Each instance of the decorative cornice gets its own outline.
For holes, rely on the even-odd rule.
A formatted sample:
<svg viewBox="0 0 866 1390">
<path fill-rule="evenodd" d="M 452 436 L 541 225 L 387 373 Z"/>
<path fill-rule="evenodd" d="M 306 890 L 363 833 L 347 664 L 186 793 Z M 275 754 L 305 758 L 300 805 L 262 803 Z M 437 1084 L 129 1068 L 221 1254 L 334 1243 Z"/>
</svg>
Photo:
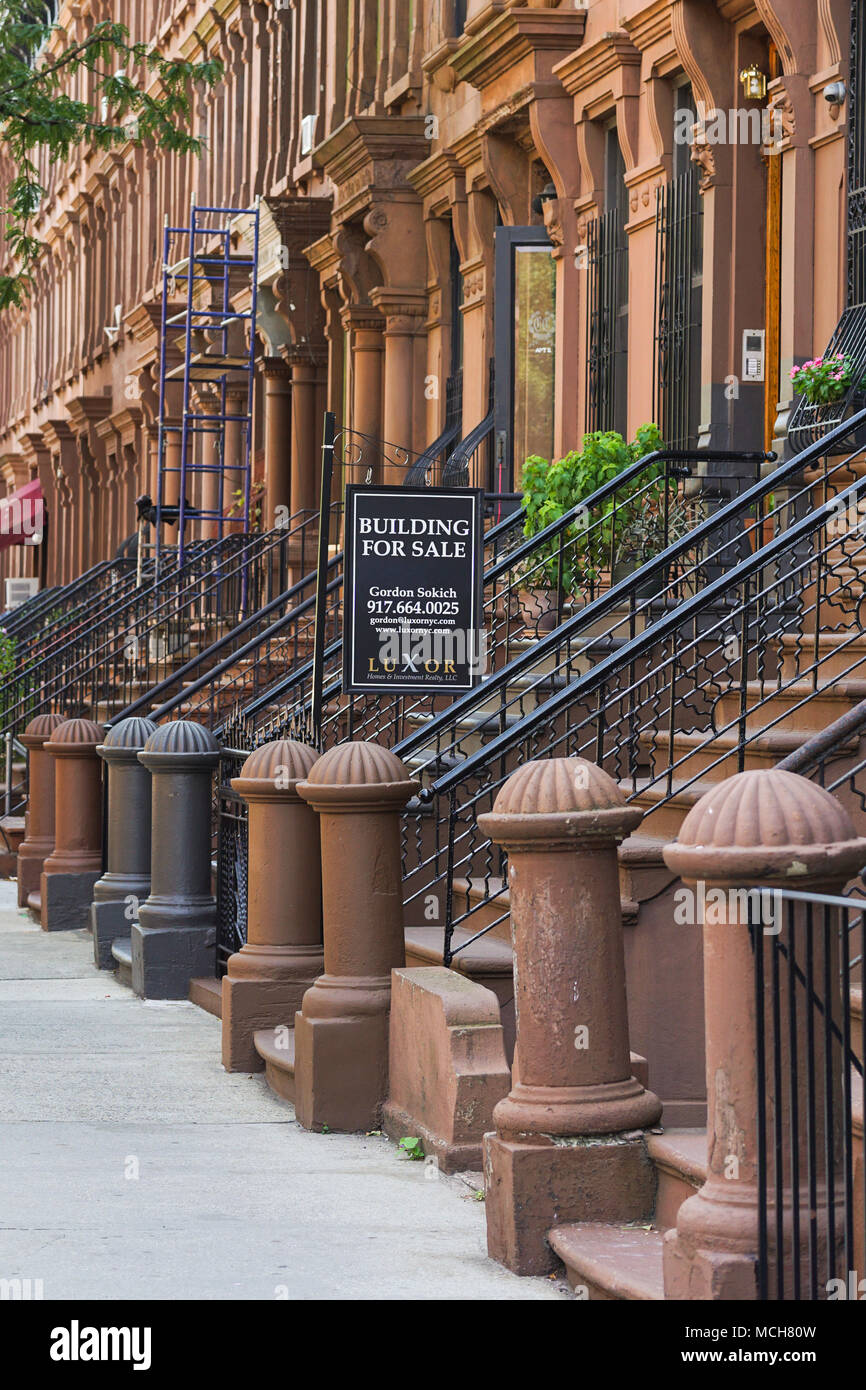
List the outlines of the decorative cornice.
<svg viewBox="0 0 866 1390">
<path fill-rule="evenodd" d="M 463 177 L 463 166 L 452 149 L 442 149 L 431 155 L 410 172 L 407 178 L 420 197 L 429 197 L 456 177 Z"/>
<path fill-rule="evenodd" d="M 661 40 L 672 36 L 671 8 L 673 0 L 652 0 L 652 3 L 636 14 L 628 17 L 623 17 L 621 21 L 622 26 L 636 47 L 642 51 Z"/>
<path fill-rule="evenodd" d="M 622 67 L 639 66 L 642 60 L 640 51 L 633 42 L 629 34 L 623 29 L 605 34 L 595 42 L 570 55 L 554 67 L 553 72 L 569 93 L 575 95 Z"/>
<path fill-rule="evenodd" d="M 586 24 L 586 10 L 519 8 L 500 12 L 492 16 L 488 24 L 472 33 L 454 53 L 451 62 L 458 79 L 482 91 L 523 60 L 539 52 L 567 52 L 581 44 Z"/>
</svg>

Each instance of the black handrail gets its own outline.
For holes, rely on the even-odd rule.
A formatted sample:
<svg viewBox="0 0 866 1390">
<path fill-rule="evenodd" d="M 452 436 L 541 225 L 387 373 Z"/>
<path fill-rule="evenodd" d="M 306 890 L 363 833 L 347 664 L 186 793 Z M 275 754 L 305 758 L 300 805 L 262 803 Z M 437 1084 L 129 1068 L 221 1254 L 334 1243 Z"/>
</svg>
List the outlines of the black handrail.
<svg viewBox="0 0 866 1390">
<path fill-rule="evenodd" d="M 589 672 L 577 677 L 529 713 L 419 792 L 420 799 L 428 802 L 476 771 L 484 763 L 502 757 L 537 724 L 543 724 L 616 669 L 631 664 L 699 611 L 711 607 L 714 601 L 744 578 L 751 576 L 822 523 L 837 515 L 843 500 L 856 494 L 862 483 L 858 479 L 819 508 L 789 526 L 700 591 L 683 600 L 613 652 L 599 660 Z M 805 467 L 810 459 L 826 454 L 834 444 L 849 437 L 860 425 L 866 426 L 865 409 L 813 445 L 782 464 L 774 472 L 722 508 L 664 551 L 569 619 L 527 651 L 493 674 L 483 687 L 486 694 L 512 683 L 516 675 L 550 651 L 566 644 L 570 636 L 606 607 L 629 598 L 636 589 L 645 586 L 649 575 L 668 572 L 671 564 L 715 530 L 721 529 Z M 433 721 L 395 746 L 395 753 L 402 758 L 431 740 Z M 478 695 L 474 689 L 454 702 L 446 712 L 449 723 L 458 720 Z"/>
<path fill-rule="evenodd" d="M 235 626 L 225 635 L 197 654 L 184 665 L 142 695 L 109 721 L 107 728 L 152 706 L 159 695 L 181 682 L 194 670 L 210 660 L 241 634 L 251 629 L 270 613 L 282 607 L 316 579 L 316 571 L 311 571 L 296 583 Z M 150 719 L 159 720 L 193 697 L 203 688 L 274 637 L 279 635 L 287 625 L 313 609 L 316 600 L 314 593 L 275 621 L 249 641 L 233 651 L 222 661 L 208 668 L 203 674 L 161 705 L 151 711 Z M 329 563 L 328 569 L 337 564 L 338 559 L 336 555 Z M 328 589 L 335 587 L 337 581 L 332 581 Z"/>
</svg>

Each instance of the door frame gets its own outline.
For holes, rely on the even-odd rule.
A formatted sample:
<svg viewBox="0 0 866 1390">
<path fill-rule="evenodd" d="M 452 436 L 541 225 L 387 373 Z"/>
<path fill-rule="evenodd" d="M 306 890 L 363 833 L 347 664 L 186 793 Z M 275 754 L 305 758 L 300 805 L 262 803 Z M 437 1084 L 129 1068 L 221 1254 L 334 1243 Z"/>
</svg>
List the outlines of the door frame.
<svg viewBox="0 0 866 1390">
<path fill-rule="evenodd" d="M 514 335 L 515 249 L 528 245 L 553 246 L 545 226 L 497 226 L 494 235 L 494 430 L 493 475 L 489 482 L 492 493 L 513 493 L 515 484 L 513 451 L 514 397 Z"/>
</svg>

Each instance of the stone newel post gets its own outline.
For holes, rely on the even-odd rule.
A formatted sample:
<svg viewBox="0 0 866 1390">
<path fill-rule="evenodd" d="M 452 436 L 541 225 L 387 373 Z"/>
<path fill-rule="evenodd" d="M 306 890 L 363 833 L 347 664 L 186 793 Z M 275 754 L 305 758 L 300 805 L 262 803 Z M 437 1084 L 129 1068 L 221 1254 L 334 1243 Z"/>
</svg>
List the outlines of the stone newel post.
<svg viewBox="0 0 866 1390">
<path fill-rule="evenodd" d="M 29 722 L 21 736 L 21 741 L 28 750 L 28 796 L 25 837 L 18 849 L 17 872 L 17 898 L 19 907 L 30 907 L 38 912 L 40 879 L 44 861 L 53 852 L 55 841 L 55 762 L 44 749 L 44 745 L 51 737 L 55 728 L 65 721 L 60 714 L 41 714 Z"/>
<path fill-rule="evenodd" d="M 319 814 L 321 832 L 324 947 L 324 972 L 306 993 L 295 1026 L 295 1102 L 297 1119 L 307 1128 L 355 1131 L 378 1128 L 387 1091 L 391 968 L 405 965 L 402 880 L 400 850 L 400 812 L 419 786 L 396 755 L 375 743 L 356 742 L 333 747 L 316 762 L 297 792 Z"/>
<path fill-rule="evenodd" d="M 679 1209 L 676 1228 L 666 1234 L 664 1258 L 665 1297 L 679 1299 L 753 1299 L 757 1298 L 758 1208 L 758 1016 L 756 1006 L 756 960 L 749 920 L 759 926 L 764 960 L 764 1020 L 774 1019 L 772 985 L 778 982 L 783 1095 L 775 1095 L 772 1038 L 767 1047 L 767 1073 L 761 1080 L 767 1104 L 769 1147 L 773 1146 L 773 1115 L 777 1106 L 785 1146 L 794 1130 L 799 1146 L 801 1250 L 809 1249 L 806 1132 L 809 1022 L 824 1035 L 802 992 L 808 925 L 801 905 L 774 898 L 772 888 L 837 894 L 866 861 L 866 840 L 858 838 L 846 810 L 825 789 L 791 772 L 772 769 L 736 774 L 703 797 L 685 818 L 677 841 L 665 848 L 664 859 L 703 904 L 704 976 L 708 1109 L 707 1180 Z M 813 1078 L 818 1165 L 825 1164 L 827 1149 L 841 1160 L 841 1128 L 826 1141 L 824 1098 L 832 1092 L 832 1112 L 841 1127 L 841 1050 L 833 1052 L 828 1090 L 822 1045 L 818 1040 Z M 833 934 L 828 955 L 823 930 L 812 930 L 809 948 L 815 981 L 839 983 L 839 960 Z M 783 1261 L 790 1264 L 791 1192 L 790 1154 L 782 1154 L 785 1211 Z M 792 946 L 800 974 L 789 982 L 787 964 Z M 793 1124 L 790 1087 L 796 1076 L 798 1122 Z M 789 1016 L 788 988 L 796 995 L 793 1031 Z M 775 1224 L 773 1191 L 768 1194 L 770 1228 Z M 744 890 L 752 886 L 771 891 L 750 897 Z M 793 908 L 795 938 L 792 943 L 788 908 Z M 841 992 L 826 1004 L 841 1010 Z M 818 1174 L 819 1207 L 826 1173 Z M 791 1066 L 792 1044 L 798 1059 L 796 1071 Z M 824 1269 L 825 1253 L 819 1253 L 819 1267 Z"/>
<path fill-rule="evenodd" d="M 211 811 L 212 773 L 219 761 L 220 745 L 208 730 L 195 722 L 173 721 L 158 728 L 137 757 L 152 775 L 151 891 L 131 929 L 132 984 L 136 992 L 146 998 L 187 998 L 191 978 L 214 975 L 216 904 L 211 888 Z"/>
<path fill-rule="evenodd" d="M 102 766 L 95 750 L 102 739 L 102 727 L 87 719 L 72 719 L 57 725 L 43 749 L 55 760 L 55 848 L 44 863 L 40 882 L 41 923 L 44 930 L 82 928 L 88 924 L 93 887 L 102 870 Z"/>
<path fill-rule="evenodd" d="M 292 739 L 265 744 L 249 756 L 231 786 L 248 804 L 247 942 L 230 958 L 222 986 L 222 1060 L 227 1071 L 256 1071 L 264 1065 L 252 1041 L 257 1030 L 282 1025 L 292 1026 L 304 994 L 323 969 L 321 906 L 321 865 L 318 817 L 297 792 L 298 781 L 307 776 L 320 755 L 316 750 Z"/>
<path fill-rule="evenodd" d="M 650 1216 L 655 1186 L 641 1131 L 657 1122 L 661 1103 L 632 1076 L 628 1033 L 617 846 L 642 820 L 641 810 L 628 806 L 612 778 L 580 757 L 529 762 L 514 773 L 500 790 L 491 812 L 478 818 L 481 831 L 508 850 L 517 1020 L 514 1085 L 492 1114 L 496 1133 L 485 1136 L 486 1206 L 489 1254 L 521 1275 L 552 1271 L 557 1261 L 544 1239 L 554 1224 L 572 1221 L 626 1221 Z"/>
<path fill-rule="evenodd" d="M 151 777 L 138 760 L 138 755 L 157 726 L 148 718 L 133 717 L 121 721 L 109 730 L 97 751 L 107 766 L 108 788 L 107 869 L 94 886 L 91 914 L 95 962 L 99 968 L 110 969 L 116 964 L 111 949 L 114 939 L 129 937 L 131 923 L 150 890 Z"/>
</svg>

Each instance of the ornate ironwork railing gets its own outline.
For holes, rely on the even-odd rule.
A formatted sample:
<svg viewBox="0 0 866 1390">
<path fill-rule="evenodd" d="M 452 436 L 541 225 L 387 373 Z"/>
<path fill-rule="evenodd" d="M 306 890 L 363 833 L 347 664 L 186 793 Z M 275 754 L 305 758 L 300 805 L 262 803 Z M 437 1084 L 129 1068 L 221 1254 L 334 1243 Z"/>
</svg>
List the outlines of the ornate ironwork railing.
<svg viewBox="0 0 866 1390">
<path fill-rule="evenodd" d="M 594 603 L 601 614 L 613 603 L 611 581 L 621 543 L 637 517 L 654 513 L 658 544 L 704 516 L 710 500 L 705 493 L 686 500 L 683 495 L 692 464 L 713 459 L 739 463 L 750 481 L 767 455 L 760 453 L 739 456 L 659 451 L 637 461 L 573 511 L 532 538 L 522 537 L 522 510 L 512 514 L 485 533 L 486 566 L 484 596 L 488 667 L 496 673 L 455 706 L 440 698 L 345 695 L 342 686 L 342 643 L 338 632 L 324 650 L 323 717 L 320 733 L 313 727 L 312 698 L 315 673 L 311 658 L 229 719 L 220 733 L 228 746 L 219 780 L 224 792 L 246 753 L 273 738 L 297 736 L 327 746 L 348 738 L 369 738 L 392 744 L 407 736 L 433 748 L 459 704 L 461 718 L 484 739 L 501 727 L 487 710 L 488 694 L 502 670 L 516 659 L 532 664 L 532 654 L 539 642 L 552 643 L 563 621 L 573 617 L 577 603 Z M 225 804 L 232 822 L 220 839 L 220 853 L 234 853 L 242 825 L 226 792 Z M 235 937 L 233 900 L 220 903 L 220 939 L 227 950 Z M 243 852 L 239 852 L 234 870 L 220 866 L 219 883 L 236 882 L 243 873 Z M 555 676 L 551 683 L 539 682 L 527 709 L 562 682 Z M 340 600 L 341 576 L 336 570 L 329 586 L 336 605 Z M 454 766 L 443 748 L 439 769 Z M 648 592 L 646 601 L 654 612 L 655 596 Z"/>
<path fill-rule="evenodd" d="M 702 259 L 702 205 L 698 193 L 696 172 L 693 167 L 658 189 L 656 201 L 654 391 L 656 418 L 664 439 L 673 448 L 695 447 L 697 440 L 697 416 L 700 386 L 701 273 Z"/>
<path fill-rule="evenodd" d="M 855 972 L 851 943 L 862 939 L 866 899 L 783 889 L 771 889 L 773 920 L 769 931 L 760 919 L 750 924 L 755 976 L 757 1103 L 758 1277 L 759 1298 L 777 1301 L 859 1297 L 849 1286 L 861 1278 L 863 1250 L 866 1246 L 866 1179 L 861 1158 L 859 1178 L 854 1149 L 854 1117 L 857 1110 L 862 1131 L 864 1032 L 852 1006 Z M 756 902 L 761 890 L 753 890 L 749 903 Z"/>
<path fill-rule="evenodd" d="M 68 639 L 53 646 L 47 654 L 17 670 L 0 687 L 4 731 L 18 732 L 34 714 L 52 709 L 65 713 L 109 714 L 127 706 L 133 698 L 175 673 L 195 645 L 208 646 L 208 638 L 221 627 L 229 631 L 247 607 L 255 611 L 286 590 L 289 563 L 308 572 L 319 522 L 315 514 L 307 513 L 288 527 L 257 535 L 233 536 L 199 546 L 180 568 L 164 557 L 159 578 L 105 604 L 97 616 L 75 627 Z"/>
<path fill-rule="evenodd" d="M 855 530 L 839 530 L 839 518 L 866 501 L 866 480 L 844 488 L 847 467 L 863 453 L 859 448 L 840 458 L 845 430 L 839 429 L 818 448 L 793 459 L 707 519 L 605 595 L 588 602 L 552 632 L 496 670 L 484 687 L 482 703 L 473 691 L 395 746 L 424 780 L 419 805 L 405 820 L 404 869 L 409 920 L 432 892 L 440 901 L 446 961 L 497 924 L 489 920 L 499 902 L 501 921 L 508 913 L 504 858 L 478 831 L 477 820 L 515 766 L 537 756 L 584 755 L 605 768 L 645 809 L 651 834 L 652 814 L 674 798 L 685 807 L 705 791 L 710 778 L 742 769 L 753 747 L 784 753 L 804 738 L 790 719 L 817 697 L 831 702 L 841 680 L 849 694 L 866 693 L 866 655 L 855 613 L 866 586 L 857 573 L 860 561 L 866 574 L 866 538 Z M 781 488 L 805 468 L 808 480 L 777 501 Z M 861 669 L 862 691 L 849 678 Z M 866 428 L 866 411 L 851 423 Z"/>
<path fill-rule="evenodd" d="M 619 340 L 619 316 L 623 303 L 624 262 L 627 253 L 621 213 L 615 208 L 590 222 L 587 229 L 587 298 L 588 302 L 586 364 L 586 426 L 588 431 L 616 429 L 624 349 Z"/>
<path fill-rule="evenodd" d="M 129 592 L 135 581 L 135 562 L 124 557 L 98 563 L 74 581 L 64 586 L 56 586 L 38 593 L 19 610 L 14 610 L 3 623 L 5 630 L 17 639 L 16 658 L 19 665 L 46 653 L 52 645 L 63 641 L 75 625 L 86 622 L 89 615 L 104 607 L 109 598 L 114 601 L 121 591 Z"/>
<path fill-rule="evenodd" d="M 445 420 L 443 428 L 438 437 L 430 444 L 407 470 L 404 481 L 405 486 L 433 486 L 442 483 L 450 451 L 460 437 L 462 410 L 462 372 L 446 380 L 445 403 Z"/>
<path fill-rule="evenodd" d="M 821 434 L 863 407 L 866 397 L 862 384 L 866 373 L 866 7 L 863 0 L 851 0 L 851 39 L 848 93 L 847 242 L 847 285 L 846 306 L 823 356 L 841 354 L 851 359 L 850 385 L 843 395 L 829 404 L 810 404 L 803 395 L 792 412 L 788 433 L 792 447 L 797 450 L 817 441 Z"/>
</svg>

